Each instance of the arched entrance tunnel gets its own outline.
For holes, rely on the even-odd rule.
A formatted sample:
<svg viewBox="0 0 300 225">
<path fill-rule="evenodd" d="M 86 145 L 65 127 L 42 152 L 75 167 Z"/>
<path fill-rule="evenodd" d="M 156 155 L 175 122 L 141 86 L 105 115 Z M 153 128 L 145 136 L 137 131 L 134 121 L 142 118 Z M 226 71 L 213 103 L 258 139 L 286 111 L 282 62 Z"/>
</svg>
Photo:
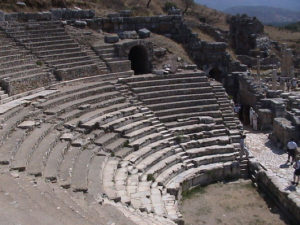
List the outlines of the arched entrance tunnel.
<svg viewBox="0 0 300 225">
<path fill-rule="evenodd" d="M 132 47 L 129 53 L 128 57 L 131 62 L 131 68 L 134 72 L 135 75 L 141 74 L 145 74 L 151 72 L 149 68 L 149 64 L 148 53 L 146 48 L 140 45 L 139 45 Z"/>
<path fill-rule="evenodd" d="M 222 82 L 222 71 L 220 70 L 216 67 L 212 69 L 211 69 L 209 73 L 209 77 L 210 77 L 220 82 Z"/>
</svg>

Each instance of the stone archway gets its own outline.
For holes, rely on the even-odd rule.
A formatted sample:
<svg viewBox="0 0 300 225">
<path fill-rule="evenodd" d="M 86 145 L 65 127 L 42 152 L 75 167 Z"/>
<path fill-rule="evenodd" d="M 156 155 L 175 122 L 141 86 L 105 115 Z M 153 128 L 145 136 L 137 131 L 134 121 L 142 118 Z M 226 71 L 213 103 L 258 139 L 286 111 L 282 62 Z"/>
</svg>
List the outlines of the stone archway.
<svg viewBox="0 0 300 225">
<path fill-rule="evenodd" d="M 135 75 L 141 74 L 145 74 L 150 72 L 149 65 L 149 59 L 147 50 L 144 46 L 140 45 L 135 45 L 137 46 L 132 47 L 128 55 L 128 58 L 131 62 L 131 68 L 134 72 Z"/>
<path fill-rule="evenodd" d="M 222 72 L 219 68 L 216 67 L 212 68 L 209 72 L 209 77 L 210 77 L 220 82 L 222 82 Z"/>
</svg>

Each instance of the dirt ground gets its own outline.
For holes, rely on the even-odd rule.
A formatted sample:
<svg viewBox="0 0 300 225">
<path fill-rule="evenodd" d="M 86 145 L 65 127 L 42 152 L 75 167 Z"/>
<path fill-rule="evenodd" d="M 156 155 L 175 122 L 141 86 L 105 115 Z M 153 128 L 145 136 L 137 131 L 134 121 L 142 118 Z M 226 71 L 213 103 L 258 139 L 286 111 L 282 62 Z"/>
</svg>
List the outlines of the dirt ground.
<svg viewBox="0 0 300 225">
<path fill-rule="evenodd" d="M 261 194 L 259 194 L 249 181 L 240 180 L 240 181 L 228 183 L 218 183 L 210 185 L 206 187 L 202 187 L 193 193 L 187 194 L 181 204 L 181 209 L 186 225 L 198 225 L 207 224 L 212 225 L 216 224 L 241 225 L 281 225 L 288 224 L 279 213 L 277 208 L 266 202 Z"/>
</svg>

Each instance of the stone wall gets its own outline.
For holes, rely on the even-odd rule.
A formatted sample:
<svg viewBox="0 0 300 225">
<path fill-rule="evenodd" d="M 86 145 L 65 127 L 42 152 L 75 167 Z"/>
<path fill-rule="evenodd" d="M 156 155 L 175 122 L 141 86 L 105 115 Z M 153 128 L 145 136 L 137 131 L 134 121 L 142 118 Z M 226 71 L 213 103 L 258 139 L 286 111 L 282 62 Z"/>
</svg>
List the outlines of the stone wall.
<svg viewBox="0 0 300 225">
<path fill-rule="evenodd" d="M 217 166 L 211 167 L 204 170 L 195 171 L 195 173 L 193 173 L 185 177 L 184 181 L 177 187 L 167 189 L 168 193 L 174 195 L 178 198 L 176 199 L 181 199 L 182 195 L 182 192 L 187 191 L 199 186 L 204 186 L 220 181 L 236 179 L 240 177 L 240 166 L 238 162 L 233 162 L 235 163 L 221 163 Z"/>
<path fill-rule="evenodd" d="M 96 65 L 89 65 L 89 66 L 73 69 L 74 70 L 70 69 L 65 70 L 63 69 L 54 71 L 54 73 L 58 80 L 62 81 L 75 79 L 86 76 L 91 76 L 99 74 L 99 73 L 98 69 Z"/>
<path fill-rule="evenodd" d="M 275 118 L 273 124 L 273 131 L 271 137 L 270 137 L 273 142 L 276 143 L 277 143 L 278 146 L 283 148 L 286 149 L 287 144 L 292 138 L 295 140 L 299 140 L 299 133 L 296 128 L 292 123 L 291 121 L 287 119 L 282 117 L 277 117 L 279 118 Z"/>
<path fill-rule="evenodd" d="M 146 28 L 152 32 L 166 36 L 174 40 L 179 43 L 183 44 L 187 52 L 200 68 L 204 70 L 208 70 L 211 68 L 219 68 L 225 77 L 228 72 L 239 70 L 237 71 L 244 71 L 244 67 L 239 66 L 235 66 L 236 64 L 232 62 L 230 56 L 226 51 L 227 45 L 223 42 L 208 43 L 199 39 L 197 34 L 193 33 L 191 29 L 186 25 L 181 15 L 165 15 L 149 17 L 137 17 L 123 16 L 120 14 L 115 14 L 111 15 L 106 18 L 94 18 L 95 14 L 93 10 L 54 9 L 53 9 L 48 12 L 34 13 L 3 13 L 2 18 L 7 21 L 18 20 L 22 21 L 35 20 L 71 20 L 82 19 L 86 21 L 90 27 L 98 30 L 101 29 L 107 32 L 118 33 L 122 31 L 131 31 L 133 30 L 138 31 L 139 29 Z M 210 29 L 208 29 L 216 35 L 220 32 Z M 0 21 L 1 19 L 1 12 L 0 14 Z"/>
<path fill-rule="evenodd" d="M 290 224 L 299 224 L 300 218 L 300 202 L 295 193 L 288 190 L 286 186 L 284 181 L 281 181 L 282 178 L 263 168 L 259 163 L 252 159 L 249 164 L 249 170 L 255 179 L 254 182 L 257 183 L 259 189 L 263 191 L 277 206 L 285 215 L 289 220 Z"/>
<path fill-rule="evenodd" d="M 4 87 L 4 88 L 10 96 L 14 95 L 28 91 L 32 90 L 37 88 L 46 86 L 50 84 L 50 75 L 48 76 L 44 74 L 40 74 L 39 76 L 36 75 L 31 77 L 27 77 L 10 80 L 9 78 L 7 79 L 3 79 L 1 82 L 1 86 Z"/>
<path fill-rule="evenodd" d="M 248 55 L 250 51 L 250 50 L 255 49 L 257 46 L 257 40 L 256 40 L 259 36 L 257 35 L 263 34 L 264 30 L 264 27 L 262 23 L 254 17 L 249 17 L 245 15 L 239 16 L 241 15 L 239 15 L 231 17 L 230 24 L 230 38 L 231 44 L 233 48 L 237 54 Z"/>
<path fill-rule="evenodd" d="M 0 11 L 0 20 L 1 22 L 1 18 L 6 21 L 26 21 L 33 20 L 37 21 L 58 20 L 64 20 L 85 19 L 91 19 L 95 16 L 95 12 L 92 10 L 85 10 L 65 9 L 53 9 L 48 12 L 28 13 L 23 12 L 13 13 L 4 13 Z"/>
<path fill-rule="evenodd" d="M 205 33 L 213 37 L 216 41 L 221 42 L 228 42 L 229 37 L 229 33 L 220 29 L 217 28 L 205 23 L 200 23 L 202 24 L 199 24 L 198 28 Z"/>
<path fill-rule="evenodd" d="M 227 44 L 223 42 L 208 43 L 199 39 L 197 34 L 193 33 L 191 29 L 184 23 L 182 16 L 178 15 L 170 15 L 168 16 L 138 17 L 121 17 L 101 18 L 97 18 L 88 21 L 90 27 L 97 30 L 101 29 L 106 32 L 117 33 L 123 31 L 140 30 L 138 29 L 146 28 L 152 32 L 166 36 L 174 40 L 179 43 L 183 44 L 187 52 L 199 67 L 205 70 L 216 67 L 220 68 L 224 75 L 229 71 L 231 71 L 231 60 L 229 54 L 226 53 Z"/>
</svg>

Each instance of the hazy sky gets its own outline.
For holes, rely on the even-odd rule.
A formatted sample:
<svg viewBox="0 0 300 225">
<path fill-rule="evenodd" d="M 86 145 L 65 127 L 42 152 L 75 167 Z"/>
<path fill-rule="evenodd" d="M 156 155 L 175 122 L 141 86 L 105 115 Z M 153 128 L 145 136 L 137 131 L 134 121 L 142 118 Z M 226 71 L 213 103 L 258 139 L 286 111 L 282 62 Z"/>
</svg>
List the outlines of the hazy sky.
<svg viewBox="0 0 300 225">
<path fill-rule="evenodd" d="M 263 5 L 276 7 L 281 8 L 285 8 L 297 11 L 300 11 L 300 0 L 194 0 L 200 4 L 203 4 L 211 8 L 216 8 L 214 9 L 222 10 L 235 6 L 243 6 L 241 5 L 252 6 Z"/>
</svg>

